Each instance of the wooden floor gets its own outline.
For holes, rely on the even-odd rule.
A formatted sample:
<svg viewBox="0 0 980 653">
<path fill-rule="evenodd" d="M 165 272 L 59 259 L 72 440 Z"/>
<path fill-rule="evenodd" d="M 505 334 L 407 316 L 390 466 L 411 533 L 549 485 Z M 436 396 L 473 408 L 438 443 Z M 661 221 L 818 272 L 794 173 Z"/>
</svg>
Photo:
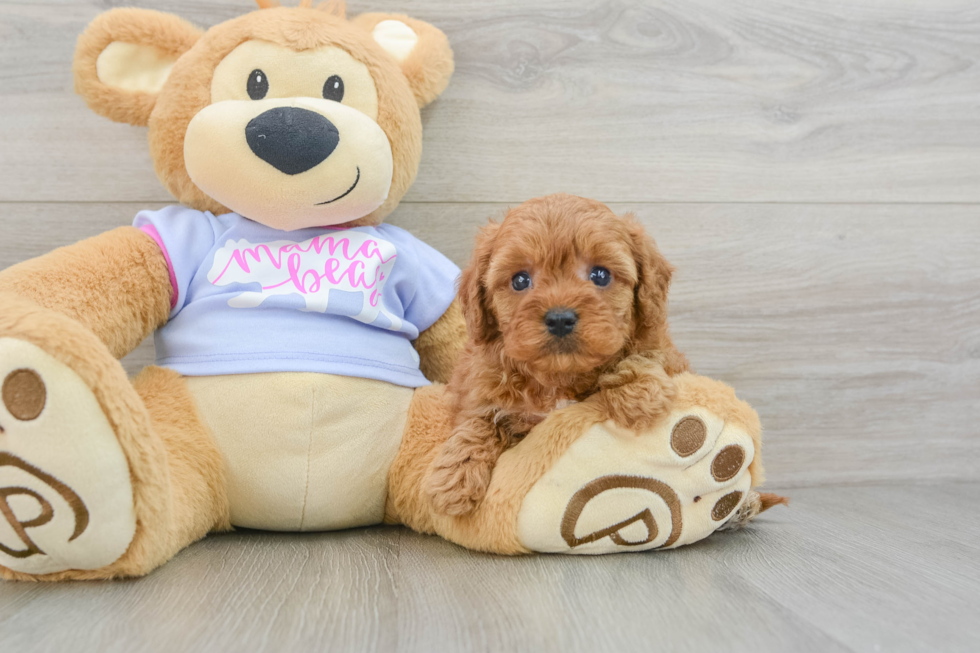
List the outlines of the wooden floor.
<svg viewBox="0 0 980 653">
<path fill-rule="evenodd" d="M 678 270 L 670 299 L 673 334 L 698 371 L 727 381 L 761 413 L 770 484 L 793 496 L 793 506 L 768 513 L 749 530 L 672 552 L 587 559 L 554 557 L 505 559 L 473 554 L 439 540 L 388 527 L 313 536 L 242 533 L 209 538 L 141 582 L 52 586 L 0 584 L 0 650 L 521 650 L 980 651 L 980 224 L 980 3 L 970 0 L 350 0 L 350 14 L 373 10 L 404 11 L 444 28 L 456 52 L 457 72 L 443 97 L 424 111 L 424 155 L 417 182 L 391 219 L 463 264 L 479 224 L 528 197 L 561 190 L 597 198 L 640 217 Z M 172 202 L 153 174 L 144 131 L 97 118 L 73 93 L 70 66 L 75 37 L 98 12 L 122 4 L 173 12 L 206 27 L 251 9 L 251 0 L 0 0 L 0 268 L 130 221 L 138 210 Z M 150 342 L 123 361 L 131 374 L 154 359 Z"/>
<path fill-rule="evenodd" d="M 980 627 L 976 618 L 980 591 L 980 528 L 976 507 L 980 483 L 936 486 L 795 489 L 791 508 L 770 511 L 747 529 L 672 551 L 597 557 L 546 556 L 507 558 L 472 553 L 446 542 L 398 528 L 374 528 L 337 533 L 293 535 L 251 532 L 214 536 L 190 548 L 148 578 L 139 581 L 58 585 L 0 583 L 0 630 L 3 651 L 87 652 L 258 651 L 505 651 L 509 652 L 792 651 L 977 651 Z"/>
</svg>

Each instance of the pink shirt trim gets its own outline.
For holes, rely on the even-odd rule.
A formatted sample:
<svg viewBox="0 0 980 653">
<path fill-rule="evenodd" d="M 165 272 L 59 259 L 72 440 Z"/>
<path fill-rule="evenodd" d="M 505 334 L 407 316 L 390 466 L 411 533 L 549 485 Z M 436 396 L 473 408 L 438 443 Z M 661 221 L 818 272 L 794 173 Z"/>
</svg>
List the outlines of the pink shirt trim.
<svg viewBox="0 0 980 653">
<path fill-rule="evenodd" d="M 166 247 L 160 235 L 155 227 L 151 224 L 147 224 L 138 228 L 153 239 L 161 249 L 167 264 L 170 281 L 172 286 L 172 290 L 171 311 L 175 308 L 178 302 L 178 295 L 179 293 L 177 280 L 174 267 Z"/>
</svg>

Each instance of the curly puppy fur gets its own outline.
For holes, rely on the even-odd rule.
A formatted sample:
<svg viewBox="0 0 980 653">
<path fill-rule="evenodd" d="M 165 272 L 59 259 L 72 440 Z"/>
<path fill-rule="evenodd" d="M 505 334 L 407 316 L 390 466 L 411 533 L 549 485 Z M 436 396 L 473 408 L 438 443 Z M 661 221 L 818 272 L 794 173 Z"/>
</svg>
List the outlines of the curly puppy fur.
<svg viewBox="0 0 980 653">
<path fill-rule="evenodd" d="M 667 322 L 667 293 L 673 269 L 633 215 L 619 217 L 601 202 L 563 194 L 533 199 L 508 212 L 502 223 L 491 222 L 479 235 L 471 263 L 461 276 L 459 294 L 470 337 L 449 384 L 456 416 L 453 434 L 436 456 L 425 489 L 435 511 L 449 515 L 469 514 L 484 497 L 496 459 L 551 411 L 599 392 L 605 416 L 626 428 L 643 431 L 667 414 L 676 389 L 670 377 L 688 370 L 688 362 L 670 340 Z M 546 322 L 550 311 L 571 312 L 576 320 L 567 334 L 555 335 Z M 597 285 L 591 275 L 597 267 L 612 273 L 608 285 Z M 511 282 L 518 273 L 530 275 L 530 287 L 517 291 Z"/>
</svg>

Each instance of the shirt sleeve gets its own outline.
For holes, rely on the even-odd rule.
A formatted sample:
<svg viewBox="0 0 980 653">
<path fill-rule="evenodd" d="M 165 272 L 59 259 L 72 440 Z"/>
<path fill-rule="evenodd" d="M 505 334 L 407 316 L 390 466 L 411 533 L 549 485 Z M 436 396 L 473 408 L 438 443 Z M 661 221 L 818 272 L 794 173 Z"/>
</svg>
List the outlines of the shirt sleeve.
<svg viewBox="0 0 980 653">
<path fill-rule="evenodd" d="M 414 239 L 417 257 L 418 272 L 414 295 L 405 310 L 405 318 L 417 327 L 420 333 L 432 326 L 447 310 L 456 296 L 456 282 L 461 270 L 454 263 L 434 248 L 418 239 Z"/>
<path fill-rule="evenodd" d="M 141 211 L 135 218 L 133 225 L 155 240 L 160 247 L 168 266 L 173 291 L 170 317 L 173 318 L 186 304 L 188 291 L 191 281 L 215 243 L 215 232 L 208 214 L 180 206 L 171 206 L 157 211 Z"/>
</svg>

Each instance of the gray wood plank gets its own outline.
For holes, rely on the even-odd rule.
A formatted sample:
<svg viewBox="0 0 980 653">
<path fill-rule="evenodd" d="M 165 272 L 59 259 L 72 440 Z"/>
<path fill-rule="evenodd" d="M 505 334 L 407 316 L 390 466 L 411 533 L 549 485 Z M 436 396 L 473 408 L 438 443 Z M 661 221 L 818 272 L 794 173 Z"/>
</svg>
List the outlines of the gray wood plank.
<svg viewBox="0 0 980 653">
<path fill-rule="evenodd" d="M 880 651 L 973 651 L 980 647 L 980 624 L 966 616 L 980 610 L 980 568 L 976 532 L 980 514 L 976 501 L 977 484 L 912 488 L 883 487 L 861 488 L 836 488 L 794 491 L 790 510 L 770 513 L 774 523 L 766 525 L 780 532 L 781 539 L 758 537 L 759 529 L 737 534 L 748 541 L 742 546 L 728 546 L 716 540 L 710 542 L 726 566 L 787 612 L 855 650 Z M 974 536 L 965 538 L 959 531 L 966 527 Z"/>
<path fill-rule="evenodd" d="M 457 55 L 457 73 L 445 96 L 425 112 L 425 155 L 410 201 L 514 201 L 562 189 L 611 201 L 795 201 L 799 202 L 980 201 L 980 115 L 977 111 L 980 8 L 973 0 L 927 0 L 902 2 L 798 0 L 668 0 L 644 3 L 597 0 L 539 0 L 533 3 L 418 0 L 397 6 L 441 26 L 448 34 Z M 153 175 L 142 129 L 114 125 L 90 113 L 72 93 L 70 62 L 75 38 L 89 20 L 109 5 L 97 0 L 4 0 L 0 5 L 0 200 L 167 201 L 167 195 Z M 175 12 L 207 27 L 252 7 L 248 0 L 138 0 L 127 4 Z M 351 1 L 351 12 L 392 9 L 389 2 Z"/>
<path fill-rule="evenodd" d="M 48 585 L 0 583 L 0 637 L 9 650 L 52 651 L 267 651 L 282 650 L 445 651 L 732 651 L 974 651 L 980 643 L 980 630 L 974 617 L 980 594 L 980 567 L 976 564 L 977 483 L 935 485 L 794 489 L 791 507 L 771 510 L 746 529 L 673 551 L 597 557 L 539 556 L 510 558 L 472 553 L 440 540 L 396 528 L 374 528 L 319 535 L 244 533 L 213 536 L 189 548 L 148 578 L 127 582 Z"/>
<path fill-rule="evenodd" d="M 765 452 L 770 481 L 783 486 L 980 478 L 980 286 L 980 218 L 977 206 L 881 205 L 612 205 L 618 211 L 635 210 L 678 269 L 671 295 L 672 333 L 698 371 L 728 382 L 760 412 L 766 432 Z M 131 220 L 142 204 L 54 204 L 0 204 L 6 213 L 0 221 L 0 268 Z M 502 205 L 441 204 L 405 204 L 391 218 L 465 266 L 477 227 L 506 208 Z M 149 341 L 124 361 L 131 375 L 154 359 Z"/>
<path fill-rule="evenodd" d="M 248 651 L 263 652 L 314 650 L 335 650 L 392 651 L 396 642 L 397 594 L 392 576 L 401 531 L 389 527 L 324 534 L 285 534 L 246 532 L 211 536 L 181 553 L 145 580 L 58 584 L 0 583 L 0 636 L 4 650 L 40 652 L 73 650 L 127 653 L 133 651 Z"/>
<path fill-rule="evenodd" d="M 490 557 L 466 551 L 440 540 L 405 534 L 399 557 L 399 578 L 406 578 L 399 605 L 399 651 L 611 651 L 776 651 L 844 651 L 849 650 L 796 615 L 780 614 L 779 606 L 736 575 L 728 573 L 697 548 L 651 555 L 569 558 L 555 555 L 512 559 Z M 422 577 L 428 582 L 411 582 Z"/>
</svg>

